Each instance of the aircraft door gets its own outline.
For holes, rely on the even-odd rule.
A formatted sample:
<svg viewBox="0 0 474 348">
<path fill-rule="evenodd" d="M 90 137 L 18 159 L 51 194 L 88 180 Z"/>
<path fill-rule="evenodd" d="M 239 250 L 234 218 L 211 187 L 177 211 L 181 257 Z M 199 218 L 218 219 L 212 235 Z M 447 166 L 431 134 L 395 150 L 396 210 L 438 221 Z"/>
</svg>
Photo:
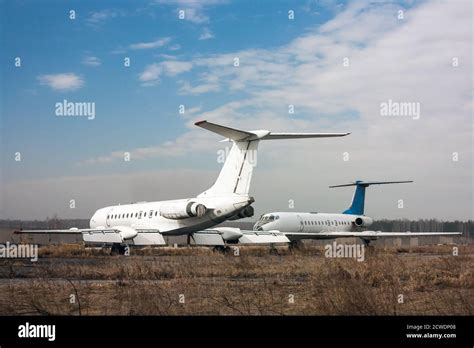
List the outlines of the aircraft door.
<svg viewBox="0 0 474 348">
<path fill-rule="evenodd" d="M 110 217 L 111 217 L 113 212 L 113 208 L 111 209 L 107 212 L 106 221 L 106 226 L 109 227 L 111 226 L 110 221 Z"/>
<path fill-rule="evenodd" d="M 298 232 L 303 232 L 304 228 L 304 225 L 302 217 L 300 215 L 296 215 L 297 219 L 299 225 Z"/>
</svg>

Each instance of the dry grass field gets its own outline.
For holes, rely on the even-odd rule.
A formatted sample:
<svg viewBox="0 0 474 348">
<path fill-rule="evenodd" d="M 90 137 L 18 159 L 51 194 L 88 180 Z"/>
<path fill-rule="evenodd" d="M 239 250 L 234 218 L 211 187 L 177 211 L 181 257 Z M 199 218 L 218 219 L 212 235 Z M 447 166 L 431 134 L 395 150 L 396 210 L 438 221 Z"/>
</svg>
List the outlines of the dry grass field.
<svg viewBox="0 0 474 348">
<path fill-rule="evenodd" d="M 25 260 L 0 260 L 0 315 L 261 315 L 472 315 L 474 311 L 474 245 L 459 246 L 459 256 L 452 256 L 452 246 L 444 245 L 407 248 L 387 247 L 368 247 L 364 263 L 349 259 L 325 258 L 323 246 L 307 246 L 300 250 L 291 251 L 286 248 L 279 249 L 279 255 L 269 255 L 267 247 L 242 247 L 239 255 L 218 253 L 206 248 L 165 248 L 132 250 L 132 256 L 109 256 L 107 250 L 87 249 L 80 245 L 40 247 L 40 259 L 35 263 Z"/>
</svg>

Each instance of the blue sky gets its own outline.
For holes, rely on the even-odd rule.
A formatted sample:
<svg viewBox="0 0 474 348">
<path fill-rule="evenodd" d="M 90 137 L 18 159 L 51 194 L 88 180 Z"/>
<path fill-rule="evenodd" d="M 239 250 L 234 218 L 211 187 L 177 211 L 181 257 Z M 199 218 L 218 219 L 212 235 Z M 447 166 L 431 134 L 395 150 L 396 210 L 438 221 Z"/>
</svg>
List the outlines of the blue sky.
<svg viewBox="0 0 474 348">
<path fill-rule="evenodd" d="M 7 165 L 5 178 L 50 175 L 58 170 L 71 173 L 82 170 L 70 164 L 116 150 L 117 146 L 138 147 L 173 139 L 186 129 L 177 112 L 179 105 L 201 105 L 207 110 L 243 94 L 237 91 L 194 96 L 181 94 L 175 76 L 164 76 L 156 86 L 142 87 L 138 76 L 147 65 L 169 60 L 159 55 L 175 56 L 180 60 L 253 48 L 271 48 L 284 44 L 306 29 L 328 20 L 336 7 L 336 3 L 326 7 L 303 3 L 291 5 L 284 1 L 268 1 L 260 2 L 244 1 L 235 3 L 211 1 L 209 6 L 197 6 L 199 15 L 210 19 L 178 20 L 178 10 L 197 7 L 192 3 L 111 1 L 100 3 L 93 1 L 48 1 L 41 3 L 33 1 L 3 1 L 2 18 L 4 25 L 4 80 L 7 84 L 4 89 L 4 114 L 3 121 L 6 153 L 20 151 L 28 161 L 24 162 L 31 170 Z M 72 101 L 92 101 L 96 103 L 97 116 L 92 123 L 82 119 L 59 119 L 54 116 L 54 104 L 65 99 Z M 84 81 L 83 87 L 70 90 L 58 90 L 39 83 L 38 75 L 73 73 Z M 130 49 L 131 44 L 150 43 L 165 39 L 170 41 L 162 46 L 148 49 Z M 296 10 L 298 22 L 285 20 L 289 8 Z M 83 60 L 94 56 L 101 63 L 97 66 L 85 65 Z M 199 71 L 193 71 L 183 75 L 189 81 L 194 81 Z M 132 65 L 126 69 L 123 65 L 123 57 L 130 57 Z M 12 64 L 15 57 L 23 59 L 21 69 Z M 198 40 L 204 32 L 212 33 L 212 39 Z M 76 20 L 69 19 L 69 10 L 75 10 Z M 11 162 L 11 156 L 7 156 L 7 163 Z"/>
<path fill-rule="evenodd" d="M 321 174 L 320 195 L 332 177 L 345 181 L 357 179 L 406 179 L 387 169 L 395 162 L 398 168 L 407 168 L 409 178 L 423 179 L 427 173 L 440 172 L 434 163 L 441 162 L 448 178 L 459 180 L 460 186 L 450 188 L 440 197 L 445 199 L 472 182 L 471 160 L 456 165 L 459 170 L 452 172 L 451 152 L 460 151 L 465 159 L 471 158 L 472 131 L 467 131 L 472 110 L 472 91 L 468 87 L 472 69 L 465 62 L 471 59 L 472 37 L 458 35 L 468 32 L 473 17 L 465 16 L 458 20 L 459 32 L 453 26 L 454 16 L 473 5 L 466 1 L 451 5 L 442 1 L 399 2 L 275 1 L 167 0 L 149 1 L 4 1 L 0 1 L 2 28 L 2 116 L 2 182 L 6 197 L 17 196 L 25 200 L 45 190 L 48 180 L 79 180 L 93 176 L 102 179 L 119 174 L 131 180 L 138 172 L 159 178 L 164 171 L 194 171 L 187 180 L 196 179 L 203 188 L 216 176 L 221 164 L 216 163 L 217 138 L 193 127 L 195 120 L 205 118 L 242 128 L 266 128 L 279 131 L 352 131 L 352 139 L 329 146 L 317 144 L 265 144 L 256 180 L 261 180 L 269 172 Z M 378 104 L 388 99 L 420 102 L 426 112 L 419 122 L 383 119 L 378 114 Z M 55 117 L 55 104 L 64 100 L 75 102 L 94 102 L 96 109 L 95 119 Z M 33 213 L 40 217 L 57 212 L 67 216 L 83 217 L 99 207 L 96 199 L 90 197 L 81 210 L 66 212 L 53 203 Z M 443 145 L 436 142 L 441 132 L 446 130 L 447 112 L 457 119 L 457 126 Z M 446 213 L 445 217 L 468 218 L 472 202 L 472 189 L 464 197 L 462 213 Z M 27 211 L 26 204 L 3 203 L 6 216 L 24 216 L 18 211 Z M 436 215 L 419 200 L 408 216 L 415 217 Z M 113 199 L 121 201 L 139 200 L 150 192 L 124 192 Z M 273 197 L 282 203 L 271 205 L 272 198 L 262 202 L 262 209 L 282 208 L 288 197 Z M 432 192 L 437 178 L 411 192 L 413 198 L 426 191 Z M 350 150 L 359 161 L 340 163 L 340 154 Z M 314 198 L 302 195 L 300 207 L 313 210 Z M 336 193 L 334 200 L 322 200 L 321 208 L 342 206 Z M 382 207 L 378 212 L 383 216 L 407 216 Z M 426 25 L 424 21 L 444 13 L 442 23 Z M 432 145 L 439 146 L 435 154 L 415 153 Z M 450 64 L 454 56 L 462 58 L 460 68 L 454 71 Z M 176 185 L 176 197 L 194 195 Z M 132 162 L 124 163 L 121 159 L 124 150 L 132 153 Z M 99 197 L 106 197 L 111 189 L 100 184 Z M 297 113 L 289 118 L 287 110 L 288 104 L 295 104 Z M 295 162 L 288 165 L 274 154 L 284 154 Z M 348 70 L 341 66 L 345 57 L 352 59 Z M 180 103 L 187 107 L 184 116 L 177 113 Z M 14 152 L 21 152 L 22 162 L 14 162 Z M 441 79 L 447 83 L 443 88 L 432 89 Z M 14 67 L 14 57 L 21 57 L 21 67 Z M 130 57 L 131 67 L 123 67 L 124 57 Z M 233 67 L 233 57 L 239 57 L 241 66 Z M 288 10 L 295 11 L 295 20 L 288 20 Z M 178 19 L 179 10 L 185 10 L 185 20 Z M 32 187 L 27 195 L 17 187 Z M 75 10 L 76 19 L 69 19 L 69 10 Z M 285 188 L 286 195 L 301 195 Z M 325 163 L 323 175 L 317 161 Z M 296 181 L 311 180 L 314 176 L 309 175 Z M 71 192 L 80 185 L 71 181 Z M 405 17 L 398 18 L 400 9 Z"/>
</svg>

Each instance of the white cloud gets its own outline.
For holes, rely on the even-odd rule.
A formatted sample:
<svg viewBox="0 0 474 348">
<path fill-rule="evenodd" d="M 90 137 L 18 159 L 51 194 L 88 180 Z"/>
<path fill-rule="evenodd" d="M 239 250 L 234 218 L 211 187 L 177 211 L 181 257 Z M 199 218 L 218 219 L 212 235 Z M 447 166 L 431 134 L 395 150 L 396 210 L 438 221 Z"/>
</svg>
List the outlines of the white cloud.
<svg viewBox="0 0 474 348">
<path fill-rule="evenodd" d="M 188 8 L 178 9 L 184 11 L 185 20 L 189 21 L 193 23 L 198 24 L 206 23 L 209 21 L 209 17 L 202 12 L 200 8 L 198 8 L 186 7 Z"/>
<path fill-rule="evenodd" d="M 41 85 L 46 85 L 54 90 L 61 91 L 71 91 L 79 89 L 84 86 L 85 82 L 82 77 L 73 73 L 62 73 L 60 74 L 51 74 L 41 75 L 37 77 L 38 80 Z"/>
<path fill-rule="evenodd" d="M 87 56 L 89 57 L 85 57 L 82 61 L 82 64 L 88 66 L 97 67 L 95 66 L 100 66 L 102 63 L 100 59 L 94 56 Z"/>
<path fill-rule="evenodd" d="M 220 90 L 220 87 L 218 83 L 212 83 L 200 84 L 196 86 L 192 86 L 189 82 L 185 81 L 182 81 L 182 85 L 180 89 L 180 93 L 185 94 L 197 95 L 212 92 L 216 92 Z"/>
<path fill-rule="evenodd" d="M 169 50 L 174 51 L 178 50 L 182 47 L 178 44 L 174 44 L 170 46 L 169 45 Z"/>
<path fill-rule="evenodd" d="M 174 76 L 181 73 L 189 71 L 192 69 L 192 63 L 190 62 L 180 61 L 168 60 L 170 61 L 165 61 L 159 64 L 164 68 L 164 69 L 166 73 L 170 76 Z"/>
<path fill-rule="evenodd" d="M 216 139 L 205 132 L 195 129 L 190 132 L 186 133 L 172 141 L 168 141 L 156 146 L 152 146 L 133 149 L 130 154 L 132 160 L 141 160 L 149 158 L 164 157 L 180 157 L 189 153 L 199 153 L 216 145 Z M 123 159 L 125 150 L 121 151 L 115 151 L 106 156 L 91 158 L 77 163 L 78 166 L 109 163 L 113 161 Z M 190 118 L 200 110 L 200 107 L 193 107 L 195 108 L 190 108 L 185 112 L 184 116 L 189 115 Z"/>
<path fill-rule="evenodd" d="M 210 6 L 220 5 L 228 2 L 224 0 L 164 0 L 157 0 L 154 2 L 163 5 L 172 5 L 176 7 L 176 13 L 179 14 L 179 11 L 184 11 L 184 20 L 191 22 L 195 24 L 201 24 L 208 23 L 210 19 L 205 10 Z"/>
<path fill-rule="evenodd" d="M 140 74 L 139 79 L 145 86 L 149 86 L 157 84 L 159 81 L 160 76 L 162 72 L 162 68 L 157 64 L 152 64 L 145 67 L 144 71 Z"/>
<path fill-rule="evenodd" d="M 196 86 L 192 86 L 185 82 L 182 87 L 181 86 L 180 92 L 184 92 L 182 93 L 187 94 L 197 95 L 212 92 L 216 92 L 220 90 L 220 89 L 219 85 L 215 84 L 204 84 Z"/>
<path fill-rule="evenodd" d="M 87 17 L 86 21 L 89 25 L 93 27 L 97 27 L 101 25 L 107 21 L 107 20 L 118 17 L 123 15 L 122 13 L 116 10 L 110 9 L 105 9 L 103 10 L 90 12 L 89 17 Z"/>
<path fill-rule="evenodd" d="M 150 49 L 162 47 L 168 44 L 171 40 L 171 38 L 167 37 L 163 38 L 162 38 L 149 42 L 145 42 L 135 43 L 130 45 L 129 48 L 133 50 L 137 50 Z"/>
<path fill-rule="evenodd" d="M 143 86 L 151 86 L 156 85 L 159 81 L 161 75 L 164 74 L 168 76 L 173 76 L 192 70 L 192 63 L 183 61 L 172 60 L 168 60 L 163 62 L 151 64 L 145 67 L 144 71 L 140 74 L 139 79 L 142 83 Z"/>
<path fill-rule="evenodd" d="M 205 27 L 202 32 L 200 36 L 199 35 L 199 40 L 206 40 L 214 38 L 214 34 L 211 32 L 209 28 Z"/>
</svg>

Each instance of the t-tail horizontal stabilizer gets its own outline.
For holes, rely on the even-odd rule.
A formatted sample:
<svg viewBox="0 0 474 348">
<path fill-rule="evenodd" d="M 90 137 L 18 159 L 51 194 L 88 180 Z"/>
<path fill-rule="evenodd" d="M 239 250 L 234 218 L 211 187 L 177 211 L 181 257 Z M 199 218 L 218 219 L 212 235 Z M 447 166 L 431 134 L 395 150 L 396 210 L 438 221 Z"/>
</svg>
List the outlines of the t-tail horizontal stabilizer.
<svg viewBox="0 0 474 348">
<path fill-rule="evenodd" d="M 228 139 L 236 141 L 268 140 L 277 139 L 293 139 L 314 138 L 335 137 L 339 137 L 348 135 L 351 133 L 287 133 L 271 132 L 267 130 L 260 130 L 246 131 L 228 127 L 213 123 L 204 120 L 195 123 L 195 125 L 221 135 Z"/>
<path fill-rule="evenodd" d="M 352 186 L 356 186 L 356 187 L 350 208 L 344 211 L 343 214 L 362 215 L 364 214 L 365 196 L 365 189 L 369 186 L 374 185 L 389 184 L 406 183 L 410 183 L 414 181 L 364 181 L 358 180 L 353 183 L 338 185 L 328 186 L 331 188 L 343 187 Z"/>
</svg>

